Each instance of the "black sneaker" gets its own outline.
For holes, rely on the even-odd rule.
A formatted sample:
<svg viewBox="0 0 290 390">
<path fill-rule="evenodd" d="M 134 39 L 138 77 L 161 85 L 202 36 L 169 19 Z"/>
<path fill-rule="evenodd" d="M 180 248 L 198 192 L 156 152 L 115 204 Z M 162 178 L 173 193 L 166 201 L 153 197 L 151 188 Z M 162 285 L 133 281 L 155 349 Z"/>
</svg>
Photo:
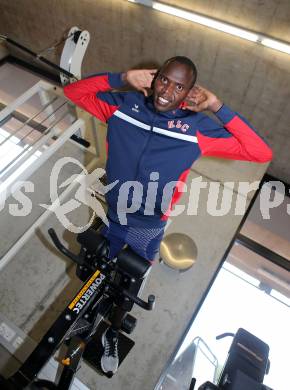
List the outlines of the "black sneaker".
<svg viewBox="0 0 290 390">
<path fill-rule="evenodd" d="M 108 373 L 115 374 L 117 371 L 119 363 L 118 348 L 118 333 L 114 331 L 110 328 L 109 328 L 103 333 L 102 338 L 102 344 L 104 348 L 104 351 L 101 360 L 101 367 L 104 373 Z"/>
</svg>

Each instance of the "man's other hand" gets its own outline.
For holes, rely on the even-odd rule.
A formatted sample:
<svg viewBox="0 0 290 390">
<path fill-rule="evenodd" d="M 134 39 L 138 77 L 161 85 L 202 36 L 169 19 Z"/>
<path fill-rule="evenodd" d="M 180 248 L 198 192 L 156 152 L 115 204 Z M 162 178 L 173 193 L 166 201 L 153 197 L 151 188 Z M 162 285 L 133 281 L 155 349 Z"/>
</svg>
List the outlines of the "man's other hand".
<svg viewBox="0 0 290 390">
<path fill-rule="evenodd" d="M 154 76 L 157 71 L 157 69 L 139 69 L 135 70 L 130 70 L 125 73 L 123 73 L 122 77 L 123 81 L 128 83 L 129 85 L 138 90 L 144 93 L 145 96 L 148 96 L 148 92 L 147 89 L 150 89 Z"/>
<path fill-rule="evenodd" d="M 183 108 L 195 112 L 200 112 L 206 110 L 208 110 L 214 113 L 218 111 L 222 106 L 223 104 L 213 93 L 199 85 L 195 85 L 189 92 L 185 100 L 187 106 Z"/>
</svg>

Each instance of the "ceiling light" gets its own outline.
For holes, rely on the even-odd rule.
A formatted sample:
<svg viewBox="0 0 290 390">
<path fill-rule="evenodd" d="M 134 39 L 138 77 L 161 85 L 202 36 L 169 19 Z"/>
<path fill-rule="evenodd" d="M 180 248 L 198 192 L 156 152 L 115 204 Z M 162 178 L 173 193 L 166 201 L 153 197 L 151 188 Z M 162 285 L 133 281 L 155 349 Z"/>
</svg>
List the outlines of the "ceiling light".
<svg viewBox="0 0 290 390">
<path fill-rule="evenodd" d="M 143 5 L 168 14 L 208 27 L 239 37 L 246 40 L 258 43 L 273 49 L 281 51 L 285 53 L 290 54 L 290 44 L 285 43 L 278 40 L 272 39 L 261 34 L 256 33 L 252 31 L 238 27 L 229 23 L 222 22 L 216 19 L 205 16 L 194 12 L 188 11 L 156 1 L 146 0 L 127 0 L 130 2 L 137 4 Z"/>
<path fill-rule="evenodd" d="M 253 41 L 257 41 L 259 37 L 257 34 L 241 29 L 232 25 L 215 20 L 198 14 L 183 10 L 170 6 L 156 2 L 153 2 L 152 7 L 153 9 L 175 16 L 197 23 L 217 30 L 241 37 L 248 40 Z"/>
<path fill-rule="evenodd" d="M 262 37 L 260 43 L 263 45 L 276 50 L 284 52 L 290 54 L 290 45 L 276 40 L 264 37 L 263 39 Z"/>
</svg>

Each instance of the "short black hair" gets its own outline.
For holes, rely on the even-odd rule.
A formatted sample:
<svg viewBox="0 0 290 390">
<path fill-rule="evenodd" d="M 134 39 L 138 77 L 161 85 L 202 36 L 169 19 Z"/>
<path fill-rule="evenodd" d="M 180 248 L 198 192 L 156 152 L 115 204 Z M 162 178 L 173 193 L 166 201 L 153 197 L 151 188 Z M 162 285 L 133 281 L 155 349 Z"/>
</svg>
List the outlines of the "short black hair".
<svg viewBox="0 0 290 390">
<path fill-rule="evenodd" d="M 197 69 L 195 65 L 192 60 L 187 57 L 183 56 L 175 56 L 166 60 L 162 66 L 162 68 L 172 62 L 177 62 L 181 64 L 183 64 L 191 68 L 193 76 L 193 78 L 192 87 L 195 83 L 197 78 Z"/>
</svg>

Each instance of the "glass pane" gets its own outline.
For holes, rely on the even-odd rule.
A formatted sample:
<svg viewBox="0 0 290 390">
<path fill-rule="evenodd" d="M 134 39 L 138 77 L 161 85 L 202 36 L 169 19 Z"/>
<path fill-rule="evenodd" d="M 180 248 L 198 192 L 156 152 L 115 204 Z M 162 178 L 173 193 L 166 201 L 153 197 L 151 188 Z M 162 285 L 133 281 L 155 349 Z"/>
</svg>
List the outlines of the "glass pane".
<svg viewBox="0 0 290 390">
<path fill-rule="evenodd" d="M 239 328 L 243 328 L 270 346 L 269 360 L 271 364 L 269 374 L 264 376 L 264 384 L 276 390 L 285 390 L 289 388 L 290 375 L 287 356 L 290 346 L 290 338 L 289 334 L 290 324 L 290 273 L 249 250 L 239 244 L 235 244 L 229 254 L 227 260 L 215 280 L 199 312 L 187 334 L 173 362 L 166 371 L 166 375 L 172 375 L 172 371 L 176 361 L 198 339 L 202 339 L 207 345 L 208 354 L 215 358 L 207 359 L 201 355 L 197 356 L 196 349 L 194 355 L 188 362 L 192 368 L 192 374 L 197 380 L 195 388 L 208 381 L 216 384 L 225 362 L 233 339 L 229 337 L 216 341 L 216 336 L 228 332 L 235 334 Z M 191 383 L 188 376 L 186 384 Z M 180 378 L 176 374 L 174 378 Z"/>
<path fill-rule="evenodd" d="M 275 389 L 284 390 L 288 389 L 290 378 L 286 356 L 290 347 L 290 339 L 289 335 L 290 321 L 290 312 L 289 308 L 254 285 L 252 276 L 248 279 L 247 277 L 241 278 L 240 270 L 226 262 L 225 265 L 221 270 L 187 336 L 187 342 L 198 335 L 204 339 L 217 356 L 219 363 L 219 372 L 225 361 L 232 339 L 228 338 L 218 341 L 214 338 L 221 333 L 228 332 L 236 333 L 237 329 L 241 327 L 247 330 L 266 343 L 270 346 L 270 356 L 271 366 L 269 375 L 265 376 L 264 383 L 270 387 Z"/>
<path fill-rule="evenodd" d="M 258 196 L 241 230 L 241 233 L 276 253 L 290 260 L 290 217 L 287 208 L 289 208 L 290 200 L 289 196 L 286 196 L 285 189 L 283 183 L 279 183 L 279 189 L 273 190 L 271 192 L 271 186 L 265 183 L 263 186 L 264 190 Z"/>
</svg>

